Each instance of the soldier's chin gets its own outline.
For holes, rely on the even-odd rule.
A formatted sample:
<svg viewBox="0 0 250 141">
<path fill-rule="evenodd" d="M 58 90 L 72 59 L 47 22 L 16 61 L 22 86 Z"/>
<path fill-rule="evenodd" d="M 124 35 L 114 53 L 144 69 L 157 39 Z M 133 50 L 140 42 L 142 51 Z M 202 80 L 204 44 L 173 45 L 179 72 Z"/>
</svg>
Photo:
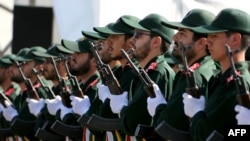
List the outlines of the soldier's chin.
<svg viewBox="0 0 250 141">
<path fill-rule="evenodd" d="M 12 77 L 11 80 L 17 83 L 19 83 L 23 82 L 23 79 L 21 78 L 16 77 Z"/>
</svg>

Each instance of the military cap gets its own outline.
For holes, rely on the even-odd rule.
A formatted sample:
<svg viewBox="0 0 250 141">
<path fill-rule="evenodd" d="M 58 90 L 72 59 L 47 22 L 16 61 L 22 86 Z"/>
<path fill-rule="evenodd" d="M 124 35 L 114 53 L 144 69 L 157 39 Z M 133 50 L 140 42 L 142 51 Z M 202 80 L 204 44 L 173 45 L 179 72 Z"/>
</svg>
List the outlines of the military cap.
<svg viewBox="0 0 250 141">
<path fill-rule="evenodd" d="M 226 8 L 219 12 L 219 13 L 212 22 L 211 24 L 194 28 L 193 31 L 200 33 L 205 33 L 207 34 L 212 33 L 225 32 L 230 31 L 234 31 L 243 33 L 250 34 L 250 15 L 247 13 L 241 10 L 232 8 Z"/>
<path fill-rule="evenodd" d="M 59 51 L 58 46 L 62 46 L 59 44 L 55 44 L 53 45 L 47 49 L 47 51 L 43 53 L 35 51 L 31 53 L 34 53 L 32 54 L 38 57 L 46 58 L 55 57 L 59 56 L 60 54 L 67 55 L 72 53 L 71 51 L 67 51 L 67 50 L 64 52 Z"/>
<path fill-rule="evenodd" d="M 163 25 L 174 29 L 183 28 L 187 28 L 192 30 L 193 27 L 196 27 L 210 24 L 215 17 L 215 15 L 209 11 L 202 9 L 193 9 L 189 11 L 182 20 L 181 22 L 173 22 L 163 21 L 162 23 Z"/>
<path fill-rule="evenodd" d="M 149 31 L 153 33 L 162 37 L 166 42 L 171 43 L 172 39 L 172 35 L 173 37 L 174 33 L 173 29 L 171 29 L 167 27 L 162 25 L 162 24 L 160 23 L 168 21 L 163 16 L 156 14 L 153 13 L 148 15 L 144 18 L 138 22 L 130 21 L 124 18 L 122 18 L 122 22 L 123 21 L 128 25 L 135 29 L 143 30 L 145 31 Z"/>
<path fill-rule="evenodd" d="M 120 34 L 133 34 L 134 32 L 134 28 L 131 27 L 124 23 L 121 19 L 125 19 L 131 22 L 138 22 L 139 20 L 140 19 L 134 16 L 128 15 L 123 15 L 125 16 L 121 16 L 112 26 L 108 27 L 95 27 L 94 29 L 95 31 L 100 33 L 117 35 Z"/>
<path fill-rule="evenodd" d="M 28 47 L 20 49 L 16 55 L 11 57 L 10 59 L 12 62 L 21 60 L 23 58 L 21 57 L 27 55 L 30 50 L 30 48 L 26 48 Z"/>
<path fill-rule="evenodd" d="M 22 62 L 25 61 L 34 61 L 32 60 L 43 62 L 44 60 L 45 59 L 34 55 L 33 52 L 38 52 L 42 53 L 46 52 L 46 49 L 40 46 L 34 46 L 30 48 L 30 50 L 23 51 L 23 55 L 21 54 L 17 54 L 17 56 L 14 60 Z"/>
<path fill-rule="evenodd" d="M 87 38 L 91 40 L 106 39 L 107 39 L 108 35 L 109 34 L 104 34 L 96 32 L 84 31 L 82 31 L 82 35 Z"/>
<path fill-rule="evenodd" d="M 61 51 L 69 51 L 67 50 L 74 52 L 90 53 L 92 53 L 91 49 L 92 47 L 90 43 L 88 42 L 93 41 L 85 38 L 80 38 L 82 39 L 78 39 L 77 41 L 72 41 L 64 39 L 61 40 L 61 43 L 64 48 L 57 48 Z"/>
<path fill-rule="evenodd" d="M 8 55 L 4 55 L 0 60 L 0 67 L 10 67 L 13 63 L 10 59 L 16 56 L 13 54 L 6 54 Z"/>
</svg>

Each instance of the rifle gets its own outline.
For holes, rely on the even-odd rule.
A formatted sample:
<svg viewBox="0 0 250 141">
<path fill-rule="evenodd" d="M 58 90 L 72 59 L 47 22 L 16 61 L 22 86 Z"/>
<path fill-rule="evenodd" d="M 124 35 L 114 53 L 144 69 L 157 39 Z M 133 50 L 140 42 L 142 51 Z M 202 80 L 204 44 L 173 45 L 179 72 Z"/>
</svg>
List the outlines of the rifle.
<svg viewBox="0 0 250 141">
<path fill-rule="evenodd" d="M 186 92 L 196 98 L 199 98 L 200 96 L 198 86 L 197 86 L 193 70 L 189 68 L 187 61 L 186 52 L 187 47 L 184 46 L 182 41 L 179 42 L 180 48 L 182 52 L 183 68 L 185 73 L 187 86 L 186 87 Z M 191 133 L 178 130 L 173 127 L 169 125 L 165 122 L 164 121 L 158 125 L 155 129 L 155 131 L 165 139 L 174 140 L 191 140 L 190 134 Z"/>
<path fill-rule="evenodd" d="M 102 81 L 109 89 L 112 95 L 113 94 L 118 95 L 122 94 L 122 90 L 118 81 L 114 75 L 109 65 L 103 63 L 97 51 L 101 44 L 98 44 L 96 45 L 92 42 L 88 42 L 91 44 L 92 48 L 91 48 L 94 55 L 96 59 L 97 64 L 97 68 L 101 76 Z M 113 119 L 109 119 L 98 116 L 93 114 L 91 117 L 86 117 L 88 116 L 84 115 L 78 120 L 81 124 L 86 126 L 90 129 L 92 129 L 98 131 L 107 131 L 120 130 L 121 128 L 120 124 L 120 120 L 119 118 Z"/>
<path fill-rule="evenodd" d="M 233 75 L 233 79 L 235 83 L 237 92 L 238 93 L 237 96 L 237 100 L 239 104 L 245 107 L 250 108 L 250 96 L 249 91 L 246 85 L 246 83 L 243 77 L 241 76 L 243 75 L 237 74 L 237 73 L 236 69 L 234 65 L 234 62 L 232 58 L 232 55 L 238 53 L 239 51 L 239 49 L 232 51 L 231 50 L 229 45 L 225 45 L 227 51 L 227 55 L 230 61 L 231 68 Z"/>
<path fill-rule="evenodd" d="M 153 88 L 153 82 L 147 74 L 144 69 L 138 69 L 134 64 L 130 58 L 127 52 L 125 52 L 122 48 L 121 51 L 122 55 L 126 58 L 131 65 L 134 73 L 137 75 L 144 85 L 144 89 L 148 95 L 149 97 L 154 98 L 155 96 L 155 94 Z M 139 124 L 136 129 L 135 134 L 135 136 L 142 137 L 150 139 L 157 140 L 159 137 L 155 132 L 153 127 L 151 126 Z M 130 53 L 134 53 L 134 49 L 132 47 L 129 51 Z"/>
<path fill-rule="evenodd" d="M 182 41 L 180 41 L 179 44 L 182 51 L 182 52 L 183 68 L 185 73 L 187 86 L 186 88 L 186 92 L 196 98 L 200 98 L 199 89 L 196 82 L 194 74 L 194 71 L 189 68 L 187 63 L 186 50 L 187 47 L 184 46 Z"/>
<path fill-rule="evenodd" d="M 44 70 L 40 70 L 38 71 L 34 68 L 33 67 L 33 71 L 41 85 L 44 90 L 45 90 L 46 94 L 48 94 L 48 98 L 51 99 L 55 98 L 55 94 L 54 93 L 50 87 L 45 85 L 41 79 L 41 76 L 40 78 L 39 73 L 43 71 Z"/>
<path fill-rule="evenodd" d="M 68 89 L 67 85 L 64 79 L 59 75 L 58 71 L 55 61 L 56 60 L 52 57 L 51 56 L 52 61 L 56 74 L 57 79 L 59 84 L 58 84 L 60 88 L 60 97 L 61 95 L 63 105 L 69 108 L 71 108 L 72 107 L 70 98 L 68 97 L 70 97 L 70 93 Z"/>
<path fill-rule="evenodd" d="M 131 65 L 134 73 L 136 73 L 136 74 L 143 83 L 144 84 L 144 88 L 149 97 L 154 98 L 155 96 L 155 94 L 153 88 L 153 82 L 147 74 L 144 69 L 138 69 L 134 64 L 127 53 L 122 49 L 121 50 L 122 55 L 126 58 Z M 133 52 L 133 48 L 132 47 L 130 52 Z"/>
<path fill-rule="evenodd" d="M 113 94 L 118 95 L 122 94 L 123 91 L 122 90 L 118 81 L 114 75 L 109 65 L 108 64 L 104 64 L 101 59 L 97 51 L 97 49 L 98 45 L 96 45 L 92 42 L 90 40 L 90 43 L 92 47 L 92 51 L 95 57 L 97 64 L 97 68 L 101 75 L 102 82 L 108 87 L 112 95 Z"/>
<path fill-rule="evenodd" d="M 71 85 L 72 91 L 72 95 L 83 98 L 84 96 L 84 95 L 81 88 L 80 87 L 77 79 L 76 76 L 72 75 L 69 70 L 67 62 L 67 58 L 62 55 L 59 57 L 63 60 L 67 74 L 69 80 Z"/>
<path fill-rule="evenodd" d="M 34 88 L 32 83 L 30 79 L 25 77 L 24 73 L 23 72 L 21 66 L 26 62 L 24 62 L 20 64 L 16 61 L 15 62 L 23 79 L 27 88 L 27 94 L 29 98 L 39 100 L 39 96 L 35 88 Z"/>
</svg>

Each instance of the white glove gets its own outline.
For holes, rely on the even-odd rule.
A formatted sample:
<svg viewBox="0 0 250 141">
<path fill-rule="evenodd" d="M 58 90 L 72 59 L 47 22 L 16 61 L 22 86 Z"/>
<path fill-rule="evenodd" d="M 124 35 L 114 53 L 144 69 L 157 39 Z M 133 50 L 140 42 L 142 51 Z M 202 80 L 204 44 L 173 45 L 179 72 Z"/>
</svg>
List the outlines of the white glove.
<svg viewBox="0 0 250 141">
<path fill-rule="evenodd" d="M 74 96 L 70 96 L 72 108 L 74 113 L 79 114 L 77 115 L 82 115 L 87 112 L 90 106 L 90 101 L 88 96 L 84 95 L 84 96 L 85 97 L 81 98 Z"/>
<path fill-rule="evenodd" d="M 235 107 L 235 111 L 239 113 L 236 115 L 236 117 L 238 125 L 250 125 L 250 119 L 249 121 L 250 117 L 250 109 L 247 108 L 240 105 L 236 105 Z"/>
<path fill-rule="evenodd" d="M 61 97 L 57 95 L 55 99 L 46 99 L 45 102 L 47 104 L 48 112 L 52 115 L 56 115 L 56 112 L 61 108 L 59 107 L 63 106 L 62 102 Z"/>
<path fill-rule="evenodd" d="M 154 94 L 155 92 L 156 97 L 153 98 L 149 97 L 147 99 L 147 107 L 149 114 L 153 117 L 155 115 L 155 111 L 158 105 L 163 104 L 167 104 L 167 102 L 164 97 L 157 84 L 153 84 Z"/>
<path fill-rule="evenodd" d="M 204 96 L 200 96 L 200 98 L 198 99 L 193 97 L 189 94 L 188 93 L 184 93 L 183 95 L 184 111 L 187 116 L 191 118 L 198 112 L 201 111 L 203 111 L 205 107 L 205 100 Z"/>
<path fill-rule="evenodd" d="M 16 109 L 13 108 L 11 104 L 10 102 L 9 104 L 9 102 L 5 100 L 6 101 L 4 101 L 7 107 L 5 108 L 4 106 L 2 107 L 3 113 L 4 118 L 8 121 L 10 121 L 8 122 L 12 121 L 12 119 L 18 115 L 18 111 L 17 113 Z"/>
<path fill-rule="evenodd" d="M 121 110 L 123 107 L 128 105 L 128 93 L 129 92 L 125 91 L 120 95 L 115 95 L 111 94 L 110 97 L 110 106 L 113 113 L 119 114 Z"/>
<path fill-rule="evenodd" d="M 61 120 L 63 120 L 63 119 L 66 114 L 73 113 L 73 112 L 72 108 L 69 108 L 63 105 L 61 105 L 60 110 L 61 110 L 60 115 Z"/>
<path fill-rule="evenodd" d="M 41 110 L 44 106 L 45 100 L 44 102 L 44 98 L 43 100 L 42 98 L 38 100 L 34 99 L 27 98 L 26 100 L 28 103 L 28 105 L 30 113 L 37 117 L 38 117 L 39 114 Z"/>
<path fill-rule="evenodd" d="M 105 99 L 108 98 L 109 98 L 110 94 L 109 88 L 106 86 L 100 83 L 97 84 L 98 91 L 98 95 L 100 100 L 104 103 Z"/>
</svg>

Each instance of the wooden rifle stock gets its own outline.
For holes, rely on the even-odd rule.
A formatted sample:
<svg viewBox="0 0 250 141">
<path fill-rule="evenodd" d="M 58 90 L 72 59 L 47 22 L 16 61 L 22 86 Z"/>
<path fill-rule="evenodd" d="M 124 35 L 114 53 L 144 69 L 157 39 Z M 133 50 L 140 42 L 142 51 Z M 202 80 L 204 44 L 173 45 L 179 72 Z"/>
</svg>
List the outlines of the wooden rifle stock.
<svg viewBox="0 0 250 141">
<path fill-rule="evenodd" d="M 65 81 L 59 74 L 58 71 L 55 61 L 56 60 L 52 57 L 51 57 L 54 68 L 56 73 L 57 79 L 59 84 L 58 84 L 60 88 L 60 95 L 62 99 L 62 102 L 64 106 L 70 108 L 72 107 L 70 98 L 68 97 L 70 97 L 70 93 Z"/>
<path fill-rule="evenodd" d="M 145 71 L 144 69 L 138 69 L 134 64 L 127 53 L 122 49 L 121 50 L 122 55 L 127 59 L 127 60 L 131 65 L 134 73 L 136 73 L 136 74 L 143 83 L 144 84 L 144 88 L 149 97 L 154 98 L 155 96 L 155 94 L 153 88 L 153 82 Z"/>
<path fill-rule="evenodd" d="M 232 55 L 237 53 L 240 51 L 238 50 L 231 51 L 230 47 L 229 45 L 225 45 L 227 51 L 227 55 L 230 61 L 230 63 L 233 75 L 233 80 L 234 80 L 237 92 L 237 93 L 236 97 L 239 104 L 245 107 L 250 108 L 250 96 L 249 91 L 246 85 L 246 83 L 243 77 L 241 76 L 243 75 L 237 74 L 237 73 L 232 56 Z"/>
<path fill-rule="evenodd" d="M 45 85 L 41 79 L 41 77 L 39 75 L 40 72 L 44 70 L 40 70 L 38 71 L 34 68 L 33 67 L 33 71 L 37 78 L 42 87 L 48 96 L 49 99 L 51 99 L 55 98 L 55 94 L 54 93 L 50 87 Z"/>
<path fill-rule="evenodd" d="M 20 64 L 16 61 L 15 62 L 23 79 L 27 88 L 27 93 L 29 98 L 38 100 L 40 99 L 38 94 L 35 88 L 34 88 L 32 83 L 30 79 L 25 77 L 25 76 L 23 72 L 21 67 L 23 64 L 24 63 Z"/>
<path fill-rule="evenodd" d="M 182 51 L 182 52 L 183 68 L 185 73 L 186 79 L 187 84 L 186 91 L 188 94 L 192 95 L 192 97 L 199 98 L 200 96 L 199 89 L 196 82 L 194 74 L 194 71 L 190 69 L 187 63 L 186 50 L 187 47 L 184 46 L 182 41 L 180 41 L 179 44 Z"/>
<path fill-rule="evenodd" d="M 104 64 L 101 59 L 97 51 L 97 45 L 96 45 L 92 42 L 90 42 L 90 43 L 92 47 L 92 51 L 95 57 L 97 64 L 97 68 L 101 75 L 102 82 L 108 87 L 111 93 L 112 94 L 117 95 L 122 94 L 123 91 L 122 90 L 118 81 L 114 75 L 109 65 L 108 64 Z"/>
</svg>

